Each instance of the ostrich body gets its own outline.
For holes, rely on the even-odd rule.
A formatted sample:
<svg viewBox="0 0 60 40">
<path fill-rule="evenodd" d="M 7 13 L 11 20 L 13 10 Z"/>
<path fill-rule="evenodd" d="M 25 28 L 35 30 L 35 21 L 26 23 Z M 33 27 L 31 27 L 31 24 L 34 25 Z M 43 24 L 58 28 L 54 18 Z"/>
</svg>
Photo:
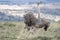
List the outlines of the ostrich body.
<svg viewBox="0 0 60 40">
<path fill-rule="evenodd" d="M 29 12 L 31 13 L 29 13 L 25 15 L 24 16 L 25 21 L 24 19 L 25 27 L 26 28 L 29 30 L 33 29 L 34 27 L 37 28 L 43 28 L 44 26 L 44 30 L 47 31 L 47 29 L 49 26 L 50 22 L 46 21 L 48 20 L 42 19 L 40 21 L 32 14 L 34 13 Z"/>
</svg>

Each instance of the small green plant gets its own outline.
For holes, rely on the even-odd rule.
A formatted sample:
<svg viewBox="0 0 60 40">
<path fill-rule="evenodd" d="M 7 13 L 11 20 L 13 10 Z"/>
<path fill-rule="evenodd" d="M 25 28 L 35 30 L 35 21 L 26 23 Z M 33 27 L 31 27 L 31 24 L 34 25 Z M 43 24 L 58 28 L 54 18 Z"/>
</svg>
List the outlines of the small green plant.
<svg viewBox="0 0 60 40">
<path fill-rule="evenodd" d="M 9 26 L 17 26 L 14 24 L 9 24 Z"/>
<path fill-rule="evenodd" d="M 43 37 L 39 36 L 37 37 L 29 39 L 32 40 L 52 40 L 52 38 L 48 37 Z"/>
<path fill-rule="evenodd" d="M 16 26 L 16 24 L 14 23 L 10 23 L 8 22 L 3 24 L 6 26 Z"/>
<path fill-rule="evenodd" d="M 0 25 L 0 29 L 1 28 L 4 26 Z"/>
</svg>

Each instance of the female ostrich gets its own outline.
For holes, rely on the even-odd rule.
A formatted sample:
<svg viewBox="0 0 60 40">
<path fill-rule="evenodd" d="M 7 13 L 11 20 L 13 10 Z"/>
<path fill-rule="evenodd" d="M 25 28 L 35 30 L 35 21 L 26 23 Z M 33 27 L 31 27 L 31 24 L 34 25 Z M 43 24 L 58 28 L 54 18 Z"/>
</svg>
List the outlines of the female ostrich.
<svg viewBox="0 0 60 40">
<path fill-rule="evenodd" d="M 43 19 L 42 18 L 39 22 L 38 20 L 33 14 L 32 12 L 27 13 L 29 14 L 24 15 L 24 20 L 25 18 L 24 23 L 26 24 L 25 28 L 27 28 L 29 30 L 34 29 L 32 28 L 36 27 L 34 28 L 40 28 L 44 27 L 44 30 L 47 31 L 47 27 L 48 28 L 50 23 Z M 30 29 L 30 28 L 31 28 L 31 29 Z"/>
</svg>

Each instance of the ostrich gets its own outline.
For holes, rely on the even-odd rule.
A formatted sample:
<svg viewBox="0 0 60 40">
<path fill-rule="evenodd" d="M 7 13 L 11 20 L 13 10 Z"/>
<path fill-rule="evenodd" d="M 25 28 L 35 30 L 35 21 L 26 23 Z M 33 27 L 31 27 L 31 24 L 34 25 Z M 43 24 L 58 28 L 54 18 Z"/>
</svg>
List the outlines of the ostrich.
<svg viewBox="0 0 60 40">
<path fill-rule="evenodd" d="M 25 15 L 24 16 L 24 20 L 25 18 L 24 22 L 26 26 L 24 27 L 27 28 L 29 30 L 31 30 L 35 28 L 33 27 L 38 28 L 43 28 L 44 26 L 44 30 L 47 31 L 47 29 L 49 26 L 50 22 L 46 21 L 48 20 L 42 19 L 40 21 L 34 16 L 32 12 L 30 12 Z"/>
<path fill-rule="evenodd" d="M 40 7 L 39 3 L 40 5 L 39 1 L 37 4 L 38 12 L 38 19 L 34 16 L 32 12 L 30 12 L 25 15 L 24 16 L 24 20 L 25 18 L 24 22 L 26 25 L 25 29 L 26 28 L 29 30 L 33 29 L 34 27 L 37 28 L 43 28 L 44 26 L 44 29 L 46 32 L 49 26 L 50 22 L 49 22 L 46 20 L 42 18 L 40 18 L 40 11 L 39 7 L 40 9 L 39 5 Z"/>
</svg>

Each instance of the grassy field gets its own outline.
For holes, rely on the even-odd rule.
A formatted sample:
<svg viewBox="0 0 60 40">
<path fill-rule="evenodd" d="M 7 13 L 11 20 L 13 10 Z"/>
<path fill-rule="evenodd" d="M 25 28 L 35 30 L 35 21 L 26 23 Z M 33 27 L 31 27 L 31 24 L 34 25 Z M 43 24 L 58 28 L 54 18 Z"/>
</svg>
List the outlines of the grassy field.
<svg viewBox="0 0 60 40">
<path fill-rule="evenodd" d="M 25 26 L 23 22 L 9 22 L 5 21 L 7 22 L 0 22 L 0 40 L 60 40 L 60 22 L 51 22 L 50 26 L 47 31 L 43 31 L 45 30 L 43 28 L 37 29 L 35 30 L 34 34 L 31 33 L 25 29 L 24 30 L 24 26 Z"/>
</svg>

